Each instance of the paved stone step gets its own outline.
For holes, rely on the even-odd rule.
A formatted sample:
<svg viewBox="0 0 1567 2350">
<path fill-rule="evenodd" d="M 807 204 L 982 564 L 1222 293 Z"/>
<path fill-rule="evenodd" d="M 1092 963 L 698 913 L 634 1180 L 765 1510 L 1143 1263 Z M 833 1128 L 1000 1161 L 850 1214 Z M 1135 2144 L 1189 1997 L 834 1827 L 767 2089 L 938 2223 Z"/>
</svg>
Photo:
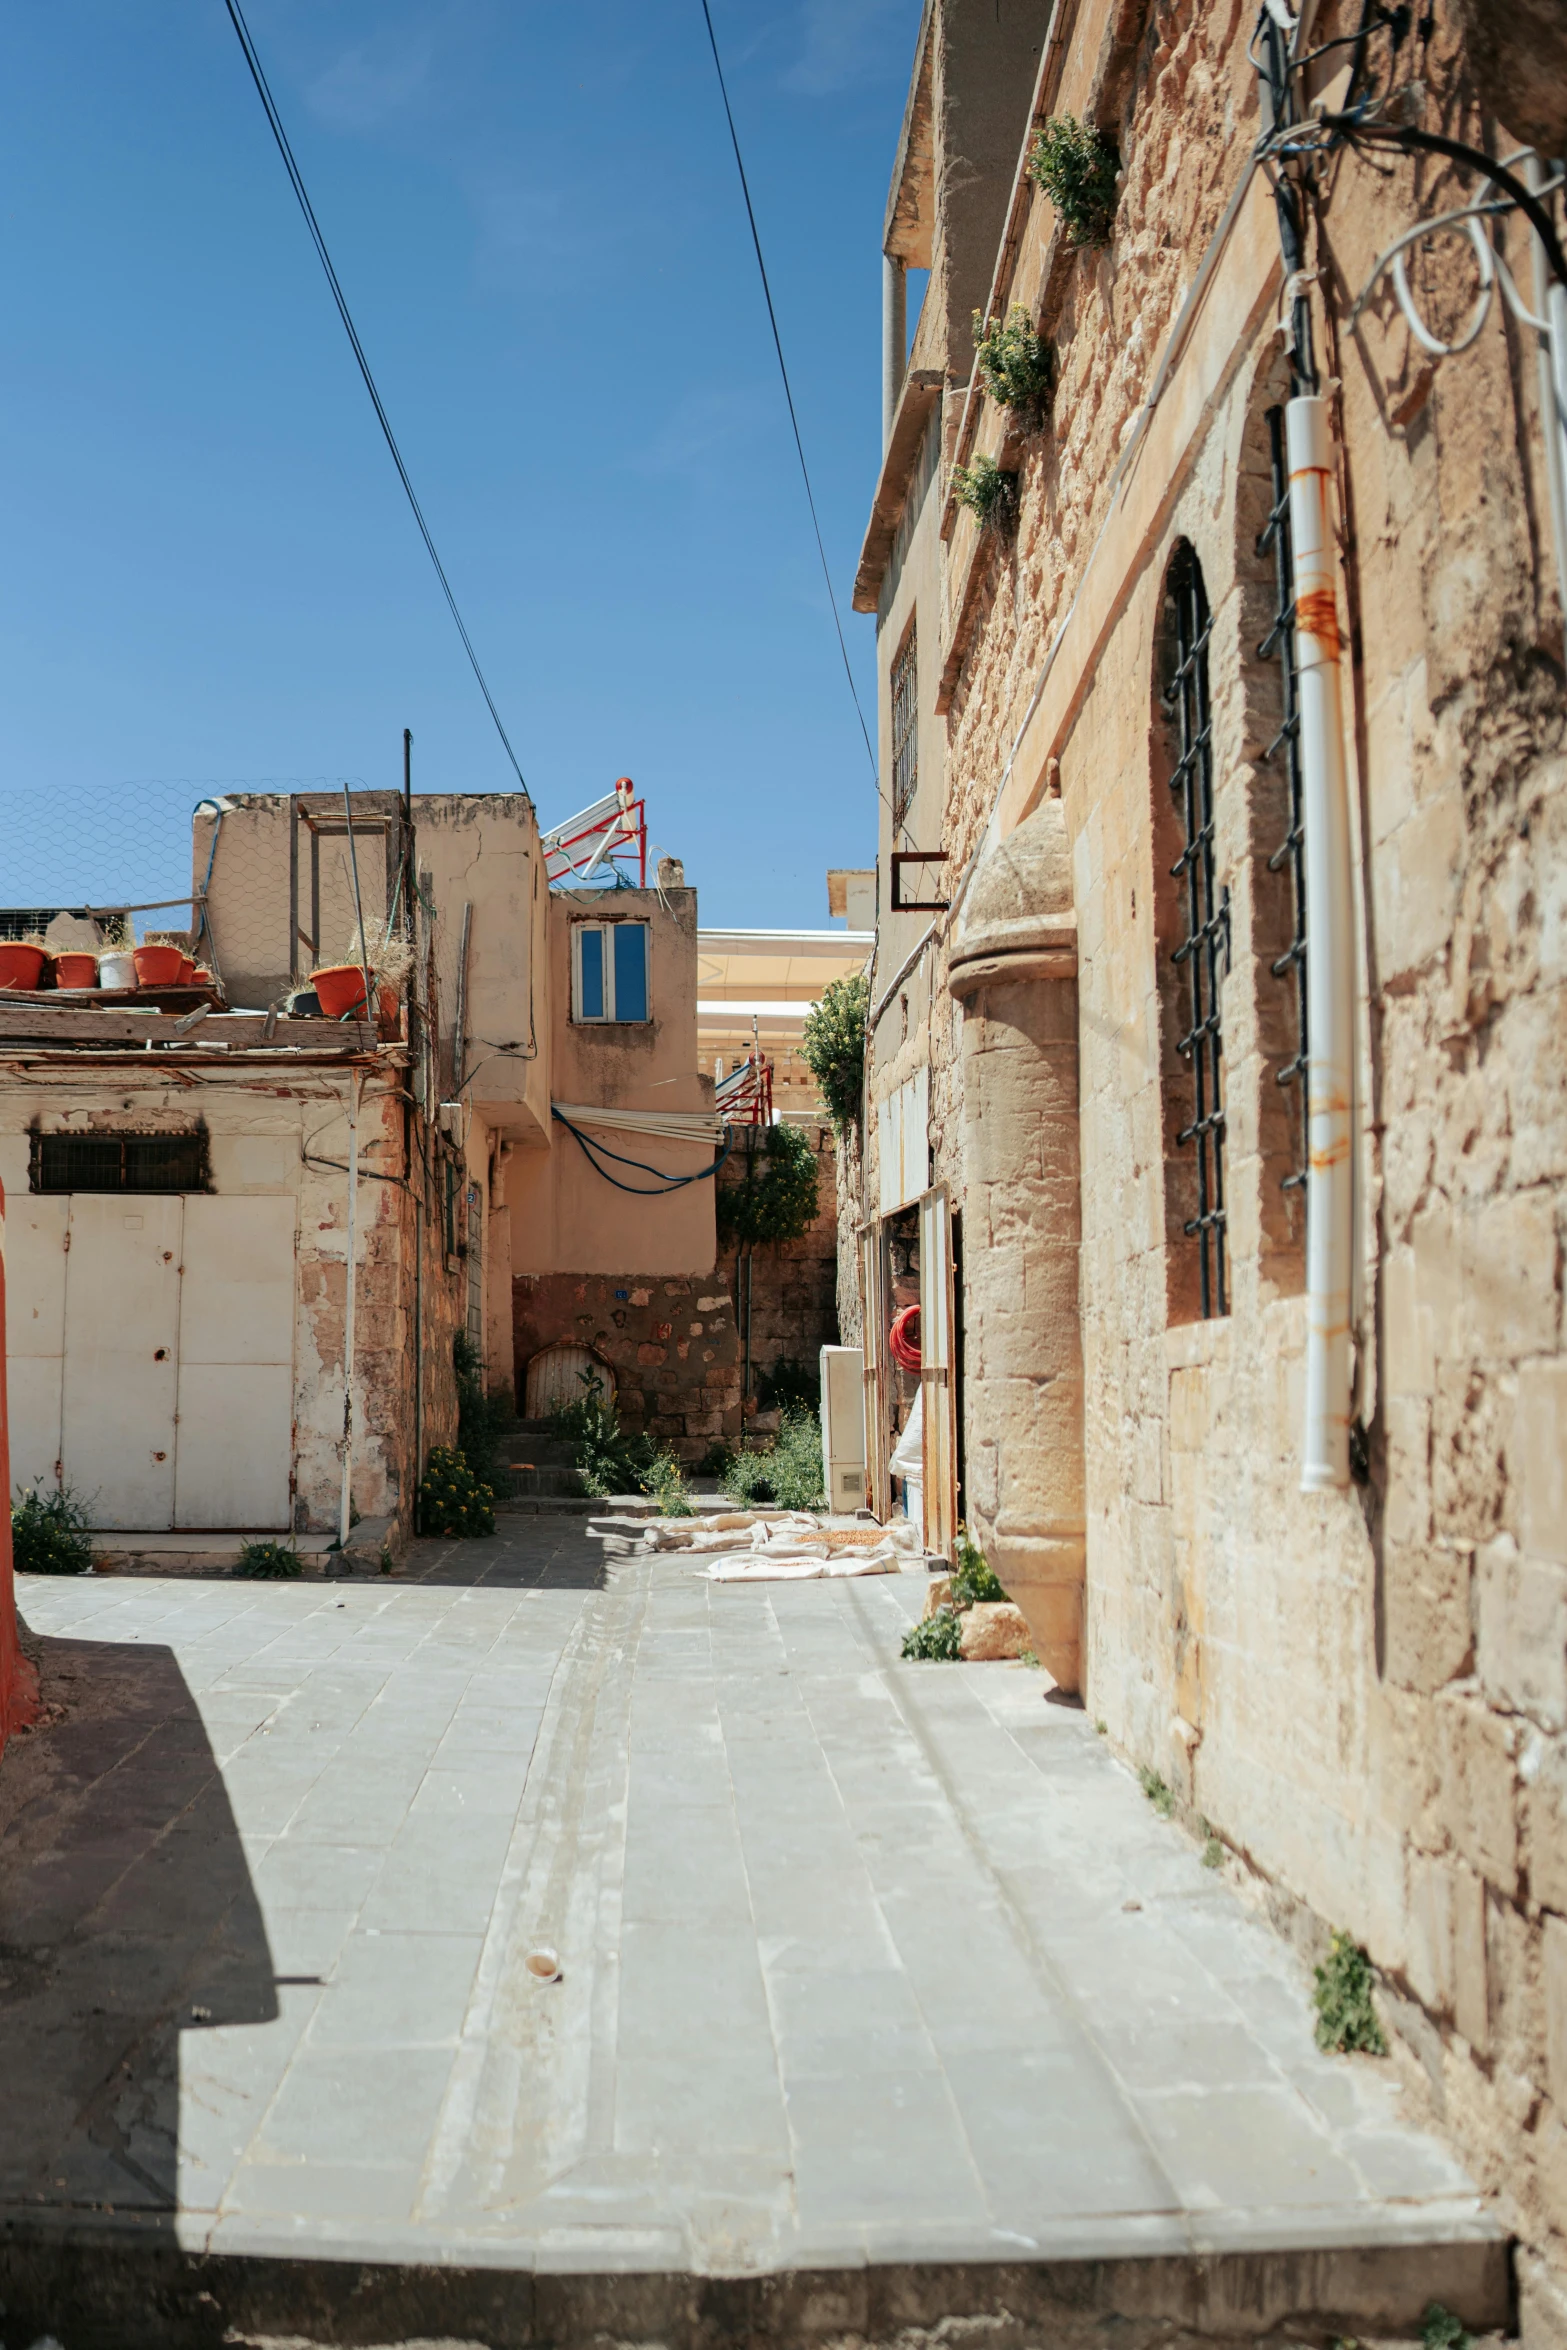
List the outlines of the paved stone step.
<svg viewBox="0 0 1567 2350">
<path fill-rule="evenodd" d="M 1345 2326 L 1418 2350 L 1421 2314 L 1435 2301 L 1479 2331 L 1509 2318 L 1506 2245 L 1348 2247 L 1147 2257 L 1058 2255 L 1045 2260 L 921 2257 L 912 2239 L 908 2259 L 739 2275 L 623 2265 L 596 2271 L 586 2258 L 463 2267 L 400 2259 L 394 2230 L 379 2230 L 374 2258 L 230 2254 L 178 2245 L 123 2215 L 69 2232 L 17 2213 L 0 2248 L 0 2293 L 17 2343 L 46 2339 L 97 2350 L 206 2350 L 220 2340 L 240 2350 L 324 2350 L 367 2341 L 399 2350 L 598 2350 L 609 2340 L 659 2344 L 662 2350 L 832 2350 L 848 2339 L 868 2350 L 911 2350 L 969 2338 L 1025 2350 L 1165 2350 L 1279 2350 L 1279 2343 L 1342 2338 Z"/>
<path fill-rule="evenodd" d="M 514 1498 L 569 1498 L 582 1496 L 584 1492 L 581 1476 L 575 1468 L 565 1465 L 513 1465 L 496 1473 L 505 1477 Z"/>
</svg>

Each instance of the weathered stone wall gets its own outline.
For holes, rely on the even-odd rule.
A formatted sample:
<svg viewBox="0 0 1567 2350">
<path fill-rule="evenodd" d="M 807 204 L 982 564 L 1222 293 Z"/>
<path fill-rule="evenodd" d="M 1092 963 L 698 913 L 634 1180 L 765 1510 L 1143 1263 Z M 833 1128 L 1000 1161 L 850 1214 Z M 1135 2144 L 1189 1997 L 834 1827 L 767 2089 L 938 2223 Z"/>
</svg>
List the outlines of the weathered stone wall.
<svg viewBox="0 0 1567 2350">
<path fill-rule="evenodd" d="M 1042 195 L 1031 200 L 1009 289 L 1056 339 L 1060 372 L 1052 429 L 1021 450 L 1022 522 L 1009 547 L 950 510 L 944 572 L 948 870 L 1058 789 L 1071 841 L 1078 936 L 1083 1238 L 1079 1289 L 1086 1388 L 1088 1702 L 1123 1751 L 1173 1782 L 1310 1935 L 1343 1924 L 1371 1949 L 1413 2071 L 1533 2245 L 1567 2244 L 1567 1364 L 1560 1251 L 1567 1212 L 1567 856 L 1562 645 L 1531 338 L 1497 309 L 1472 350 L 1434 370 L 1383 289 L 1350 337 L 1343 323 L 1376 253 L 1415 219 L 1463 200 L 1471 182 L 1431 163 L 1339 161 L 1312 249 L 1314 314 L 1342 459 L 1335 489 L 1360 954 L 1354 1407 L 1366 1430 L 1365 1482 L 1326 1496 L 1299 1494 L 1303 1336 L 1300 1198 L 1284 1192 L 1295 1109 L 1276 1078 L 1293 1048 L 1289 984 L 1273 975 L 1289 908 L 1268 862 L 1285 834 L 1282 770 L 1268 759 L 1278 682 L 1256 653 L 1271 600 L 1255 548 L 1268 500 L 1263 410 L 1280 395 L 1277 230 L 1260 179 L 1242 204 L 1191 335 L 1125 472 L 1113 479 L 1173 319 L 1258 131 L 1248 14 L 1184 5 L 1100 5 L 1078 9 L 1053 106 L 1114 127 L 1125 170 L 1111 249 L 1072 253 Z M 1207 1321 L 1194 1309 L 1169 1111 L 1185 1074 L 1170 1045 L 1167 754 L 1155 695 L 1164 576 L 1180 538 L 1198 553 L 1211 606 L 1217 872 L 1230 897 L 1231 945 L 1223 999 L 1230 1311 Z M 866 1155 L 874 1202 L 876 1101 L 928 1054 L 936 1173 L 961 1188 L 944 934 L 883 1022 Z M 1419 61 L 1427 126 L 1506 149 L 1506 131 L 1478 116 L 1446 16 Z M 1411 263 L 1416 292 L 1437 331 L 1452 333 L 1474 296 L 1470 265 L 1439 244 Z M 969 449 L 1005 450 L 1005 421 L 982 403 Z M 1313 38 L 1345 30 L 1347 10 L 1326 9 Z M 1522 284 L 1529 258 L 1515 226 L 1506 245 Z"/>
<path fill-rule="evenodd" d="M 698 1463 L 716 1442 L 736 1443 L 740 1433 L 740 1368 L 732 1299 L 721 1278 L 561 1274 L 514 1276 L 513 1299 L 517 1389 L 520 1408 L 528 1363 L 534 1355 L 560 1342 L 587 1347 L 612 1368 L 622 1426 L 666 1442 L 682 1462 Z"/>
</svg>

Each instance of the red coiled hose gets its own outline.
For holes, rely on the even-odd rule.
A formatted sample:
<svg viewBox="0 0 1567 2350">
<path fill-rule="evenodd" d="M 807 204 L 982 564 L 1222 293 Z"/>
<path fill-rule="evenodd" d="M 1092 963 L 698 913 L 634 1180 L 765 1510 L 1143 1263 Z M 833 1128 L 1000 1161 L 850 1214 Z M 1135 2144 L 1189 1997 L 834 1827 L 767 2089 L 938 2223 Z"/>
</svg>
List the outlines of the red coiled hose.
<svg viewBox="0 0 1567 2350">
<path fill-rule="evenodd" d="M 893 1320 L 889 1334 L 889 1350 L 896 1363 L 906 1371 L 917 1373 L 921 1369 L 922 1358 L 919 1340 L 920 1310 L 919 1305 L 911 1305 L 901 1310 Z"/>
</svg>

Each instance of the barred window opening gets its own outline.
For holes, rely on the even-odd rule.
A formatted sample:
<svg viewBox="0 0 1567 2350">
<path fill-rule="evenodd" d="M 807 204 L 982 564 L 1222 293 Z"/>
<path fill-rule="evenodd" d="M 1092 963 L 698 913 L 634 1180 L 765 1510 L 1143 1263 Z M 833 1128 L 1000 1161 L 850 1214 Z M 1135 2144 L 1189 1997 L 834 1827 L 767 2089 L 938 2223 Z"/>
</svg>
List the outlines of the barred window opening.
<svg viewBox="0 0 1567 2350">
<path fill-rule="evenodd" d="M 1273 623 L 1258 647 L 1258 657 L 1279 662 L 1282 723 L 1264 755 L 1269 762 L 1283 754 L 1288 788 L 1288 828 L 1283 842 L 1268 859 L 1269 872 L 1289 870 L 1292 917 L 1290 945 L 1270 966 L 1271 974 L 1295 988 L 1297 1051 L 1277 1072 L 1277 1084 L 1297 1087 L 1295 1166 L 1281 1179 L 1284 1190 L 1304 1187 L 1307 1161 L 1307 1087 L 1306 910 L 1299 693 L 1288 475 L 1283 407 L 1276 405 L 1267 411 L 1271 468 L 1271 505 L 1268 520 L 1256 546 L 1260 557 L 1272 553 L 1276 581 Z"/>
<path fill-rule="evenodd" d="M 211 1189 L 208 1138 L 204 1129 L 183 1133 L 32 1133 L 29 1178 L 34 1193 L 191 1193 Z"/>
<path fill-rule="evenodd" d="M 901 825 L 908 812 L 916 788 L 918 746 L 917 635 L 912 623 L 892 665 L 891 680 L 893 822 Z"/>
<path fill-rule="evenodd" d="M 1229 961 L 1229 890 L 1220 890 L 1215 874 L 1212 716 L 1208 657 L 1212 620 L 1200 566 L 1191 547 L 1182 542 L 1171 561 L 1167 590 L 1175 667 L 1162 697 L 1174 725 L 1176 760 L 1169 784 L 1183 828 L 1184 847 L 1169 871 L 1180 889 L 1182 923 L 1172 961 L 1184 978 L 1184 1028 L 1175 1047 L 1190 1071 L 1190 1116 L 1177 1131 L 1176 1142 L 1195 1150 L 1196 1214 L 1183 1221 L 1183 1232 L 1198 1243 L 1201 1316 L 1223 1316 L 1228 1312 L 1224 1159 L 1225 1124 L 1220 989 Z"/>
</svg>

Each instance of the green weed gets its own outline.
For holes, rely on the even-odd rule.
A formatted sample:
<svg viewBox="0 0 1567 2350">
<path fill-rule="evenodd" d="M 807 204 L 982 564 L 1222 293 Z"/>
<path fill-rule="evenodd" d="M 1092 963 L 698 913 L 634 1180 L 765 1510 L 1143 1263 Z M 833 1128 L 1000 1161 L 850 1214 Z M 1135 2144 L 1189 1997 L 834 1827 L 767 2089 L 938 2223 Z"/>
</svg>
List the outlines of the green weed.
<svg viewBox="0 0 1567 2350">
<path fill-rule="evenodd" d="M 1046 193 L 1059 214 L 1069 241 L 1075 246 L 1102 246 L 1109 242 L 1118 200 L 1119 157 L 1115 143 L 1107 134 L 1066 114 L 1045 123 L 1035 136 L 1028 164 L 1029 177 Z"/>
<path fill-rule="evenodd" d="M 1175 1794 L 1162 1777 L 1147 1766 L 1139 1768 L 1139 1782 L 1143 1792 L 1161 1818 L 1168 1820 L 1172 1817 L 1175 1805 Z"/>
<path fill-rule="evenodd" d="M 1387 2045 L 1372 2003 L 1374 1976 L 1367 1953 L 1344 1931 L 1334 1931 L 1326 1961 L 1315 1969 L 1314 2004 L 1318 2013 L 1315 2034 L 1319 2046 L 1326 2050 L 1387 2055 Z M 1432 2339 L 1428 2350 L 1445 2350 L 1447 2336 Z"/>
<path fill-rule="evenodd" d="M 958 1615 L 945 1604 L 932 1616 L 911 1626 L 902 1641 L 901 1654 L 905 1660 L 934 1661 L 957 1661 L 961 1655 L 961 1627 Z"/>
<path fill-rule="evenodd" d="M 93 1559 L 90 1512 L 73 1487 L 65 1483 L 46 1495 L 41 1488 L 20 1490 L 12 1508 L 11 1524 L 14 1565 L 18 1571 L 42 1574 L 79 1574 L 91 1570 Z"/>
<path fill-rule="evenodd" d="M 246 1542 L 242 1545 L 233 1572 L 238 1577 L 248 1579 L 296 1579 L 303 1573 L 302 1560 L 289 1544 L 268 1540 Z"/>
</svg>

